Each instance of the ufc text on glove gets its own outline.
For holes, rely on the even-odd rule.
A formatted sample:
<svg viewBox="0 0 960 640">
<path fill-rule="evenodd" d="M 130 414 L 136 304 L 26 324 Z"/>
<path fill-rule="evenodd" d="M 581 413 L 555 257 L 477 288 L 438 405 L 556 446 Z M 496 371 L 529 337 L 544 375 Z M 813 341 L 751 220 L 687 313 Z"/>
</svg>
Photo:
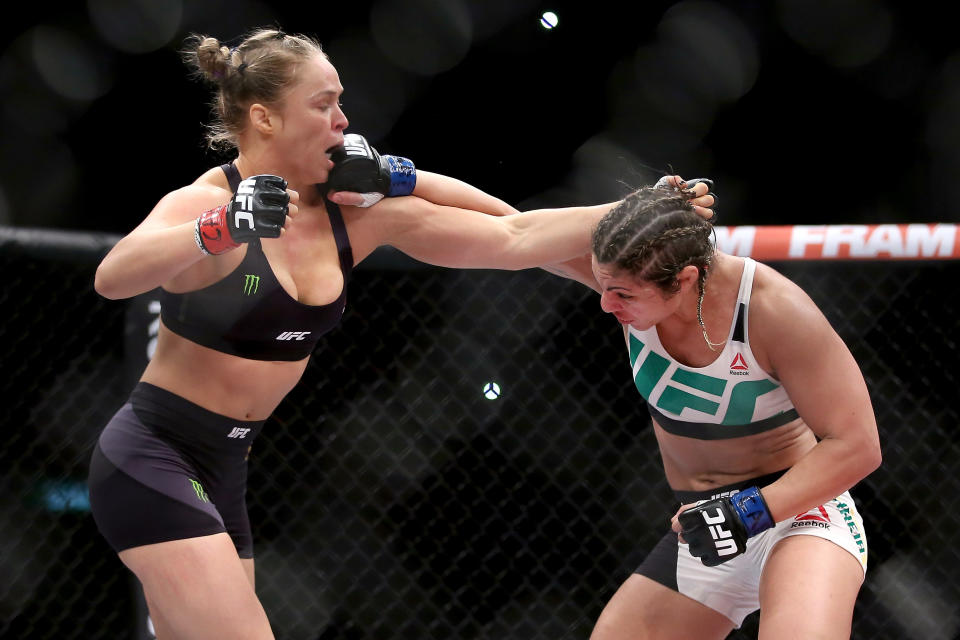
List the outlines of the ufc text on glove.
<svg viewBox="0 0 960 640">
<path fill-rule="evenodd" d="M 265 174 L 251 177 L 242 181 L 228 204 L 205 212 L 196 220 L 195 239 L 198 246 L 205 255 L 216 255 L 237 247 L 240 243 L 248 242 L 255 237 L 275 238 L 280 236 L 289 208 L 290 197 L 286 190 L 287 182 L 278 176 Z"/>
<path fill-rule="evenodd" d="M 678 518 L 683 538 L 688 544 L 690 553 L 707 566 L 716 566 L 745 552 L 747 539 L 776 525 L 758 488 L 752 486 L 729 497 L 706 501 L 679 514 Z"/>
<path fill-rule="evenodd" d="M 345 134 L 344 145 L 330 153 L 335 166 L 330 172 L 327 185 L 330 190 L 355 192 L 364 195 L 364 207 L 373 205 L 385 196 L 389 197 L 411 195 L 416 185 L 416 172 L 413 162 L 406 158 L 388 155 L 381 156 L 360 134 Z"/>
</svg>

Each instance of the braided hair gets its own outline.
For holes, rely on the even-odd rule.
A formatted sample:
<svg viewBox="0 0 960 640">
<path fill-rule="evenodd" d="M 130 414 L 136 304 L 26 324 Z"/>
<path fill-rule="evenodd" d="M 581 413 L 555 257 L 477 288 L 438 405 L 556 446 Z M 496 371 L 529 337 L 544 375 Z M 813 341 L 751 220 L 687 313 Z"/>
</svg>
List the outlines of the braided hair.
<svg viewBox="0 0 960 640">
<path fill-rule="evenodd" d="M 694 195 L 669 188 L 644 187 L 633 192 L 602 218 L 593 233 L 592 250 L 598 262 L 615 268 L 631 275 L 634 279 L 654 284 L 668 297 L 676 294 L 679 290 L 678 274 L 687 266 L 692 265 L 699 269 L 697 315 L 704 337 L 711 350 L 723 344 L 711 342 L 707 336 L 701 312 L 707 274 L 715 252 L 711 239 L 712 225 L 694 212 L 693 206 L 689 201 Z"/>
</svg>

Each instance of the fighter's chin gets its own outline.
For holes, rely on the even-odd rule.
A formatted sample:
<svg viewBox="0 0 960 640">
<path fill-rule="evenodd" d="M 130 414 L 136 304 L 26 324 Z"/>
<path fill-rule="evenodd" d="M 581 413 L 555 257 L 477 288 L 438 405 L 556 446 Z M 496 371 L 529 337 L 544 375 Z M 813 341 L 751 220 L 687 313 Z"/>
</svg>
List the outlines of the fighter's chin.
<svg viewBox="0 0 960 640">
<path fill-rule="evenodd" d="M 617 316 L 617 320 L 624 326 L 630 326 L 636 330 L 641 331 L 648 330 L 655 325 L 652 323 L 639 321 L 635 318 Z"/>
<path fill-rule="evenodd" d="M 324 154 L 315 166 L 316 174 L 319 179 L 314 182 L 321 183 L 325 183 L 328 181 L 330 172 L 334 167 L 334 163 L 330 158 L 330 154 Z"/>
<path fill-rule="evenodd" d="M 314 173 L 312 182 L 318 184 L 324 184 L 328 182 L 330 173 L 328 169 L 324 168 L 318 168 Z"/>
</svg>

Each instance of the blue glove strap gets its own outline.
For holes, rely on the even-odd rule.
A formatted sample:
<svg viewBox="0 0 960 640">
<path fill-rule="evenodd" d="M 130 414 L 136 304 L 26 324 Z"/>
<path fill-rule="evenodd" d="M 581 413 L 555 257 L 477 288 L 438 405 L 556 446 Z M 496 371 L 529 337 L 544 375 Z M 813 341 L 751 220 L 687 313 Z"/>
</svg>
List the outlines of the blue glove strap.
<svg viewBox="0 0 960 640">
<path fill-rule="evenodd" d="M 757 487 L 750 487 L 731 496 L 730 500 L 735 511 L 745 526 L 748 536 L 751 537 L 763 531 L 771 528 L 776 524 L 773 519 L 761 494 Z"/>
<path fill-rule="evenodd" d="M 396 196 L 404 196 L 409 195 L 413 192 L 416 185 L 416 171 L 412 161 L 404 157 L 386 155 L 384 158 L 389 165 L 391 182 L 387 196 L 391 197 Z"/>
</svg>

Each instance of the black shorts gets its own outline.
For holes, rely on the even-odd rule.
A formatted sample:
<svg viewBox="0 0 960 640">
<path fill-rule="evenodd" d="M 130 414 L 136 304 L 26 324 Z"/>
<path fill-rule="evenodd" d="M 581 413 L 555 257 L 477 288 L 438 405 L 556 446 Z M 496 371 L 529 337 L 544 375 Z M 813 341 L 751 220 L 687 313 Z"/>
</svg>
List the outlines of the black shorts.
<svg viewBox="0 0 960 640">
<path fill-rule="evenodd" d="M 253 542 L 245 501 L 248 452 L 264 421 L 240 421 L 209 411 L 159 387 L 141 382 L 135 387 L 129 399 L 105 427 L 93 452 L 88 481 L 92 514 L 100 532 L 116 552 L 142 545 L 228 532 L 241 558 L 253 558 Z"/>
</svg>

